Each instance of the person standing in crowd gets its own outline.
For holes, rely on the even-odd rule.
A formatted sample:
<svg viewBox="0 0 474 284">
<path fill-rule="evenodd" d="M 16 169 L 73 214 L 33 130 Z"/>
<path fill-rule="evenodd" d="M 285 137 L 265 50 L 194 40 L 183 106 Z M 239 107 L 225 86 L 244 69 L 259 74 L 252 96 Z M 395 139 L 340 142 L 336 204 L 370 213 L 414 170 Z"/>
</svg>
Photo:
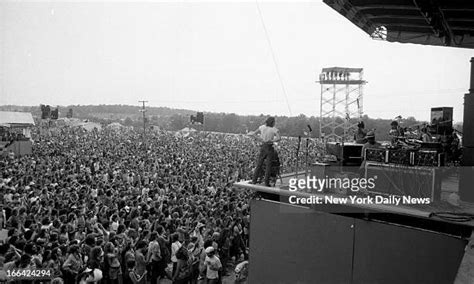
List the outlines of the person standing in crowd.
<svg viewBox="0 0 474 284">
<path fill-rule="evenodd" d="M 158 244 L 158 233 L 156 232 L 152 232 L 149 238 L 149 242 L 147 254 L 147 262 L 149 265 L 151 272 L 151 284 L 159 284 L 159 280 L 161 272 L 160 262 L 162 258 L 159 242 Z"/>
<path fill-rule="evenodd" d="M 48 267 L 53 268 L 57 281 L 60 276 L 65 283 L 73 283 L 87 269 L 102 270 L 103 276 L 100 284 L 110 283 L 144 283 L 149 280 L 146 274 L 148 261 L 153 258 L 146 248 L 152 251 L 155 245 L 148 245 L 156 230 L 161 257 L 159 275 L 163 277 L 170 263 L 175 263 L 175 272 L 179 258 L 175 256 L 181 246 L 188 248 L 188 256 L 192 263 L 194 273 L 191 282 L 204 281 L 207 273 L 205 248 L 213 246 L 222 268 L 218 274 L 225 275 L 226 262 L 230 264 L 232 254 L 237 263 L 248 247 L 249 209 L 250 192 L 234 192 L 229 181 L 230 172 L 238 170 L 238 179 L 247 180 L 252 179 L 254 159 L 259 153 L 259 142 L 249 137 L 215 133 L 193 133 L 193 141 L 167 132 L 150 134 L 150 146 L 157 151 L 145 152 L 135 143 L 141 140 L 142 134 L 132 129 L 118 133 L 106 130 L 90 132 L 75 128 L 61 128 L 46 136 L 33 130 L 32 134 L 35 142 L 32 156 L 20 156 L 0 161 L 0 189 L 3 193 L 4 226 L 8 233 L 5 243 L 10 245 L 3 261 L 5 265 Z M 282 138 L 279 143 L 282 147 L 282 169 L 291 170 L 294 164 L 288 149 L 296 142 L 294 138 Z M 234 229 L 240 237 L 233 238 Z M 315 148 L 308 153 L 316 153 L 319 148 Z M 147 183 L 145 192 L 143 183 Z M 142 182 L 144 176 L 148 181 Z M 94 163 L 99 166 L 90 167 Z"/>
<path fill-rule="evenodd" d="M 176 269 L 173 274 L 172 277 L 173 284 L 188 284 L 190 281 L 191 276 L 192 272 L 192 260 L 189 256 L 187 248 L 183 246 L 178 249 L 177 254 L 176 252 L 177 264 Z"/>
<path fill-rule="evenodd" d="M 181 248 L 182 245 L 180 241 L 179 240 L 179 235 L 176 233 L 172 235 L 171 254 L 171 261 L 173 265 L 172 274 L 173 276 L 175 273 L 176 269 L 178 260 L 176 256 L 177 251 Z"/>
<path fill-rule="evenodd" d="M 196 237 L 198 242 L 199 242 L 199 246 L 203 246 L 204 244 L 203 231 L 205 227 L 205 225 L 203 223 L 199 222 L 198 223 L 196 226 L 192 236 Z"/>
<path fill-rule="evenodd" d="M 112 242 L 107 242 L 104 248 L 104 272 L 106 272 L 105 279 L 106 277 L 106 284 L 122 284 L 122 271 L 117 249 L 114 246 Z"/>
<path fill-rule="evenodd" d="M 74 283 L 78 275 L 83 268 L 83 264 L 82 259 L 79 252 L 79 247 L 76 245 L 72 245 L 69 249 L 67 258 L 62 267 L 64 272 L 64 279 L 66 283 Z"/>
<path fill-rule="evenodd" d="M 275 126 L 275 117 L 270 117 L 266 119 L 265 125 L 261 125 L 258 129 L 254 131 L 247 134 L 251 136 L 257 137 L 257 140 L 261 143 L 260 148 L 260 152 L 258 157 L 255 171 L 253 176 L 252 183 L 256 184 L 263 170 L 263 166 L 265 163 L 264 178 L 265 186 L 270 186 L 271 164 L 273 158 L 276 153 L 273 147 L 273 144 L 281 140 L 281 137 L 279 131 Z"/>
<path fill-rule="evenodd" d="M 191 260 L 191 271 L 190 278 L 189 280 L 190 284 L 196 284 L 199 274 L 199 268 L 200 256 L 202 251 L 202 247 L 198 247 L 197 244 L 197 240 L 194 236 L 194 240 L 193 237 L 187 247 L 189 257 Z"/>
<path fill-rule="evenodd" d="M 219 272 L 222 268 L 222 265 L 219 259 L 215 254 L 215 251 L 214 247 L 210 246 L 205 249 L 206 256 L 205 260 L 206 272 L 206 276 L 207 284 L 215 284 L 219 283 Z"/>
<path fill-rule="evenodd" d="M 171 262 L 171 254 L 169 246 L 169 240 L 164 234 L 164 230 L 163 226 L 159 225 L 158 225 L 156 229 L 157 235 L 158 233 L 157 240 L 160 248 L 161 258 L 159 262 L 158 269 L 158 276 L 162 279 L 163 279 L 167 276 L 166 273 L 167 264 Z"/>
<path fill-rule="evenodd" d="M 135 259 L 135 266 L 133 270 L 132 270 L 130 274 L 130 278 L 134 284 L 145 284 L 147 279 L 146 260 L 145 255 L 144 255 L 146 250 L 147 244 L 145 241 L 142 240 L 137 242 L 136 246 Z"/>
<path fill-rule="evenodd" d="M 133 273 L 135 265 L 135 254 L 134 250 L 130 247 L 130 243 L 124 250 L 124 255 L 123 260 L 125 269 L 123 275 L 123 283 L 126 284 L 132 284 L 134 283 L 131 278 L 131 274 Z"/>
</svg>

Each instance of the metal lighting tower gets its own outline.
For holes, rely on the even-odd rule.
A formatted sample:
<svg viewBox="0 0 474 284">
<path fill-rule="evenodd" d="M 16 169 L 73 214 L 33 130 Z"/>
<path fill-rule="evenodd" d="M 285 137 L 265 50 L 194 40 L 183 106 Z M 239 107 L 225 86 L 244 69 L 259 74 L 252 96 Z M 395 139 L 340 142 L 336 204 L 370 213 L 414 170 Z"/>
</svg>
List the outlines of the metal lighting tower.
<svg viewBox="0 0 474 284">
<path fill-rule="evenodd" d="M 356 126 L 358 121 L 362 117 L 363 111 L 363 85 L 367 82 L 363 80 L 363 68 L 351 68 L 333 67 L 331 68 L 323 68 L 318 81 L 321 85 L 320 118 L 320 135 L 328 141 L 351 141 L 350 129 Z"/>
</svg>

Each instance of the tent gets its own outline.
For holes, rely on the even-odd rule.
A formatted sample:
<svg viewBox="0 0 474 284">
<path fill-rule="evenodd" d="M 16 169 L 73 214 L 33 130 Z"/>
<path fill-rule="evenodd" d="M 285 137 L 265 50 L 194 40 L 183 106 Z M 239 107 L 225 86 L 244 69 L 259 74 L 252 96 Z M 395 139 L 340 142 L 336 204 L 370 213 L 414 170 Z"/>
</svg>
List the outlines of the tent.
<svg viewBox="0 0 474 284">
<path fill-rule="evenodd" d="M 186 127 L 182 129 L 181 128 L 180 132 L 194 132 L 198 130 L 192 128 Z"/>
<path fill-rule="evenodd" d="M 80 125 L 80 126 L 84 128 L 85 130 L 90 131 L 94 130 L 95 127 L 97 130 L 101 130 L 102 128 L 101 124 L 92 122 L 85 122 Z"/>
<path fill-rule="evenodd" d="M 83 123 L 83 121 L 77 118 L 60 118 L 55 121 L 57 126 L 65 126 L 74 127 L 81 126 Z"/>
<path fill-rule="evenodd" d="M 108 129 L 119 130 L 126 128 L 126 127 L 121 124 L 117 122 L 112 122 L 114 123 L 111 123 L 108 125 L 107 126 Z"/>
<path fill-rule="evenodd" d="M 35 125 L 35 123 L 31 114 L 32 113 L 22 112 L 18 112 L 0 111 L 0 126 L 9 127 L 20 127 L 24 128 Z"/>
<path fill-rule="evenodd" d="M 159 126 L 155 125 L 151 125 L 150 128 L 151 131 L 153 131 L 157 132 L 161 130 L 161 128 Z"/>
</svg>

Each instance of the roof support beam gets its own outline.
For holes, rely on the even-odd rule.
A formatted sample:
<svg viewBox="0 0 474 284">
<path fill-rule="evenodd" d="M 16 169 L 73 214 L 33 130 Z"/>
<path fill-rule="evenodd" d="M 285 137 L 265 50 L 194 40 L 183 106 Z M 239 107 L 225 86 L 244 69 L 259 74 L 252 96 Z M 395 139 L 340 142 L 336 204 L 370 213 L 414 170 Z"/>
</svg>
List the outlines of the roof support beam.
<svg viewBox="0 0 474 284">
<path fill-rule="evenodd" d="M 444 15 L 438 6 L 434 5 L 433 1 L 427 0 L 413 0 L 414 5 L 419 8 L 421 15 L 426 19 L 427 23 L 431 26 L 434 33 L 437 37 L 444 38 L 444 44 L 448 46 L 452 45 L 452 41 L 454 37 L 453 33 L 444 17 Z"/>
<path fill-rule="evenodd" d="M 390 5 L 384 4 L 386 5 L 362 5 L 356 6 L 358 10 L 367 10 L 374 9 L 393 10 L 418 10 L 415 6 L 405 5 Z"/>
</svg>

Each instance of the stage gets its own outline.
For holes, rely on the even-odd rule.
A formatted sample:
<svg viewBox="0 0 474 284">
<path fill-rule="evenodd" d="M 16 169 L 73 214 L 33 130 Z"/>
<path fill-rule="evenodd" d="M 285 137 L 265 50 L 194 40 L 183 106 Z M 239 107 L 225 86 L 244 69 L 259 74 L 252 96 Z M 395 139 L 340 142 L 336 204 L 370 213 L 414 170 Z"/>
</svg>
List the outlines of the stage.
<svg viewBox="0 0 474 284">
<path fill-rule="evenodd" d="M 290 192 L 291 179 L 307 179 L 302 171 L 297 178 L 295 174 L 282 175 L 274 188 L 242 181 L 234 184 L 236 189 L 254 192 L 251 204 L 250 241 L 250 283 L 307 283 L 471 283 L 474 278 L 474 221 L 466 219 L 460 222 L 459 216 L 474 216 L 474 204 L 459 201 L 459 207 L 446 202 L 451 194 L 457 191 L 458 183 L 456 176 L 452 175 L 442 180 L 440 200 L 430 200 L 429 204 L 374 204 L 361 203 L 347 197 L 354 195 L 363 198 L 379 196 L 386 198 L 390 195 L 368 192 L 360 193 L 330 191 L 326 190 L 311 191 L 304 187 Z M 296 198 L 308 200 L 320 200 L 320 202 L 293 204 Z M 268 266 L 273 267 L 272 271 L 264 270 Z M 445 216 L 445 211 L 454 214 Z M 345 198 L 347 202 L 339 202 Z"/>
</svg>

